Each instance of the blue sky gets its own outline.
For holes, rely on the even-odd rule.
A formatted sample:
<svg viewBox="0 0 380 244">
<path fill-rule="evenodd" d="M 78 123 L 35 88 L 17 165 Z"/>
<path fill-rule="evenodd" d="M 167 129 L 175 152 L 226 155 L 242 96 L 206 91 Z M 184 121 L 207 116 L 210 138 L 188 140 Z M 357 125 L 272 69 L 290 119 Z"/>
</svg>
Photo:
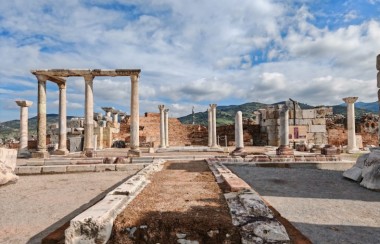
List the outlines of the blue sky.
<svg viewBox="0 0 380 244">
<path fill-rule="evenodd" d="M 313 105 L 330 105 L 342 103 L 341 97 L 358 96 L 360 101 L 372 102 L 377 100 L 375 58 L 380 52 L 380 0 L 337 1 L 289 0 L 285 1 L 255 0 L 227 1 L 223 0 L 193 1 L 163 0 L 148 1 L 132 0 L 74 0 L 58 1 L 36 0 L 0 1 L 0 122 L 19 118 L 19 109 L 14 101 L 20 99 L 34 101 L 29 113 L 30 117 L 37 115 L 37 81 L 29 70 L 55 68 L 98 68 L 102 69 L 133 68 L 142 68 L 140 80 L 140 113 L 158 111 L 158 104 L 167 104 L 173 117 L 189 114 L 193 105 L 196 111 L 205 111 L 209 102 L 224 105 L 254 102 L 272 103 L 291 98 Z M 95 112 L 102 112 L 100 107 L 111 106 L 129 113 L 130 79 L 99 77 L 94 81 Z M 68 115 L 84 116 L 84 81 L 79 78 L 69 78 L 67 82 Z M 48 113 L 58 113 L 58 91 L 55 84 L 47 83 Z"/>
</svg>

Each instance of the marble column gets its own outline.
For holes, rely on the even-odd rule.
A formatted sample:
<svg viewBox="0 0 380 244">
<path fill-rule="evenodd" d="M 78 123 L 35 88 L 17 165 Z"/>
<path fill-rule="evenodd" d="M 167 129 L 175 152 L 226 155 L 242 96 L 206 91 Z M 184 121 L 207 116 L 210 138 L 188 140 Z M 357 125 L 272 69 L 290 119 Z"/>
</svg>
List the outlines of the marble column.
<svg viewBox="0 0 380 244">
<path fill-rule="evenodd" d="M 37 151 L 33 153 L 32 152 L 32 157 L 43 158 L 45 158 L 49 156 L 48 151 L 47 153 L 46 136 L 46 85 L 47 77 L 43 75 L 36 75 L 36 76 L 38 80 L 38 98 L 37 119 Z"/>
<path fill-rule="evenodd" d="M 242 112 L 240 111 L 239 110 L 236 114 L 235 119 L 235 137 L 236 149 L 243 149 L 244 147 L 243 130 L 242 116 Z"/>
<path fill-rule="evenodd" d="M 118 117 L 119 111 L 117 110 L 112 110 L 113 120 L 114 127 L 116 128 L 120 127 L 118 125 Z"/>
<path fill-rule="evenodd" d="M 67 84 L 63 83 L 58 85 L 59 89 L 59 141 L 58 150 L 54 153 L 57 154 L 62 155 L 66 155 L 68 154 L 67 145 L 67 115 L 66 94 L 66 85 Z"/>
<path fill-rule="evenodd" d="M 84 132 L 84 154 L 88 157 L 93 157 L 94 151 L 93 139 L 94 131 L 94 122 L 93 115 L 94 111 L 93 92 L 93 81 L 94 77 L 90 75 L 86 75 L 88 76 L 84 76 L 85 84 L 85 111 Z"/>
<path fill-rule="evenodd" d="M 136 75 L 131 75 L 130 80 L 131 78 L 131 106 L 130 104 L 131 111 L 131 115 L 130 120 L 131 118 L 130 129 L 130 149 L 135 156 L 140 156 L 139 143 L 139 103 L 138 82 L 138 76 Z"/>
<path fill-rule="evenodd" d="M 354 104 L 358 98 L 359 97 L 345 97 L 347 98 L 343 98 L 343 100 L 347 105 L 347 128 L 348 132 L 347 133 L 348 139 L 347 152 L 350 153 L 355 153 L 360 151 L 357 147 L 356 142 L 355 123 L 355 113 Z"/>
<path fill-rule="evenodd" d="M 20 140 L 19 144 L 18 157 L 22 157 L 22 158 L 31 156 L 30 152 L 28 150 L 28 107 L 32 105 L 34 103 L 33 102 L 25 100 L 17 100 L 19 101 L 15 101 L 18 106 L 20 106 Z"/>
<path fill-rule="evenodd" d="M 164 105 L 159 105 L 158 108 L 159 108 L 160 116 L 160 148 L 165 148 L 166 146 L 165 133 L 166 135 L 165 126 L 165 117 L 164 113 L 165 107 Z"/>
<path fill-rule="evenodd" d="M 211 148 L 216 148 L 218 147 L 217 143 L 216 122 L 216 110 L 217 104 L 210 104 L 210 106 L 212 113 L 212 141 Z"/>
<path fill-rule="evenodd" d="M 285 103 L 280 109 L 280 145 L 278 149 L 277 147 L 276 154 L 279 155 L 294 155 L 294 151 L 289 147 L 289 108 Z"/>
<path fill-rule="evenodd" d="M 112 119 L 111 112 L 115 109 L 112 107 L 102 107 L 102 108 L 105 112 L 106 114 L 105 115 L 106 121 L 112 121 Z"/>
<path fill-rule="evenodd" d="M 212 111 L 210 107 L 207 111 L 208 111 L 208 147 L 211 147 L 212 145 Z"/>
<path fill-rule="evenodd" d="M 165 146 L 168 147 L 169 147 L 169 119 L 168 115 L 169 109 L 165 109 L 164 111 L 165 125 Z"/>
</svg>

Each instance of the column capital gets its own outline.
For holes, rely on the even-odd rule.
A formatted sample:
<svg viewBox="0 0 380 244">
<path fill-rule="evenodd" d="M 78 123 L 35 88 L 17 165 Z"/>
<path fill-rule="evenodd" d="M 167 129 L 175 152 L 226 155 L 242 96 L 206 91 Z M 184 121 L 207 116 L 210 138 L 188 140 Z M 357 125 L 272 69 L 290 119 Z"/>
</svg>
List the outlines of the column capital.
<svg viewBox="0 0 380 244">
<path fill-rule="evenodd" d="M 58 84 L 57 84 L 59 89 L 61 90 L 62 89 L 66 89 L 66 83 L 60 83 Z"/>
<path fill-rule="evenodd" d="M 48 79 L 49 78 L 45 75 L 35 75 L 39 83 L 40 82 L 46 82 Z"/>
<path fill-rule="evenodd" d="M 169 109 L 167 107 L 165 110 L 164 108 L 164 113 L 168 113 L 169 111 Z"/>
<path fill-rule="evenodd" d="M 131 82 L 138 82 L 139 78 L 139 75 L 132 75 L 130 76 Z"/>
<path fill-rule="evenodd" d="M 32 101 L 24 100 L 17 100 L 15 101 L 18 106 L 23 107 L 28 107 L 32 105 L 33 103 Z"/>
<path fill-rule="evenodd" d="M 347 97 L 342 99 L 345 103 L 349 104 L 347 103 L 355 103 L 357 101 L 358 97 Z"/>
<path fill-rule="evenodd" d="M 158 105 L 158 107 L 160 111 L 160 112 L 165 110 L 165 105 Z"/>
<path fill-rule="evenodd" d="M 217 104 L 209 104 L 210 108 L 213 109 L 217 107 Z"/>
<path fill-rule="evenodd" d="M 114 109 L 114 107 L 102 107 L 102 109 L 106 112 L 112 112 Z"/>
<path fill-rule="evenodd" d="M 84 75 L 83 77 L 86 83 L 92 83 L 94 78 L 94 76 L 90 75 Z"/>
</svg>

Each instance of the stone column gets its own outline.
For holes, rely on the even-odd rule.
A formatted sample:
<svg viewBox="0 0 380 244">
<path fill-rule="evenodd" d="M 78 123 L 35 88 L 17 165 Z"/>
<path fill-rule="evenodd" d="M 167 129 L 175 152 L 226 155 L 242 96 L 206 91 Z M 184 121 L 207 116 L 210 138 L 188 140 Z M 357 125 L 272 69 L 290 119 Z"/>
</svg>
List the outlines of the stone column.
<svg viewBox="0 0 380 244">
<path fill-rule="evenodd" d="M 164 113 L 165 107 L 164 105 L 159 105 L 158 108 L 159 108 L 160 116 L 160 148 L 164 148 L 166 147 L 165 143 L 166 145 L 165 133 L 166 135 L 165 126 L 165 117 Z"/>
<path fill-rule="evenodd" d="M 112 110 L 113 119 L 113 123 L 115 128 L 118 128 L 118 117 L 119 111 L 117 110 Z"/>
<path fill-rule="evenodd" d="M 235 119 L 235 132 L 237 132 L 236 135 L 236 149 L 240 149 L 244 148 L 243 130 L 242 116 L 242 112 L 240 111 L 239 110 L 236 114 Z"/>
<path fill-rule="evenodd" d="M 106 113 L 105 115 L 106 121 L 112 121 L 112 119 L 111 112 L 115 109 L 112 107 L 102 107 L 102 108 Z"/>
<path fill-rule="evenodd" d="M 208 147 L 211 147 L 212 145 L 212 111 L 210 107 L 207 111 L 208 111 Z"/>
<path fill-rule="evenodd" d="M 94 77 L 90 75 L 86 76 L 84 76 L 85 84 L 85 111 L 84 132 L 84 154 L 88 157 L 93 157 L 94 151 L 93 141 L 94 129 L 94 124 L 93 115 L 94 111 L 93 92 L 93 81 Z"/>
<path fill-rule="evenodd" d="M 276 154 L 279 155 L 294 155 L 294 154 L 293 150 L 289 147 L 289 109 L 287 105 L 285 103 L 280 109 L 280 145 L 278 149 L 277 147 Z"/>
<path fill-rule="evenodd" d="M 212 141 L 211 148 L 216 148 L 218 147 L 217 143 L 216 126 L 216 110 L 217 104 L 210 104 L 210 106 L 212 113 Z"/>
<path fill-rule="evenodd" d="M 165 146 L 168 147 L 169 147 L 169 120 L 168 115 L 169 109 L 165 109 L 164 111 L 165 125 Z"/>
<path fill-rule="evenodd" d="M 30 157 L 31 155 L 29 151 L 28 150 L 28 107 L 32 105 L 33 103 L 34 102 L 23 100 L 17 100 L 19 101 L 15 101 L 20 108 L 20 140 L 19 144 L 18 157 Z"/>
<path fill-rule="evenodd" d="M 36 76 L 38 80 L 38 99 L 37 118 L 38 122 L 37 129 L 37 151 L 33 153 L 32 152 L 32 157 L 43 158 L 45 158 L 49 156 L 48 151 L 47 153 L 46 138 L 46 85 L 47 77 L 43 75 L 36 75 Z"/>
<path fill-rule="evenodd" d="M 66 85 L 67 84 L 63 83 L 58 85 L 59 89 L 59 141 L 58 150 L 54 153 L 57 154 L 62 155 L 66 155 L 68 154 L 67 145 L 67 118 L 66 107 L 67 109 L 66 102 Z"/>
<path fill-rule="evenodd" d="M 131 75 L 131 103 L 130 107 L 131 111 L 131 115 L 130 120 L 131 118 L 130 127 L 130 147 L 131 155 L 140 156 L 139 143 L 139 104 L 138 83 L 138 76 L 136 75 Z"/>
<path fill-rule="evenodd" d="M 347 121 L 348 139 L 347 152 L 350 153 L 355 153 L 360 151 L 357 147 L 356 142 L 355 123 L 355 113 L 354 104 L 358 98 L 359 97 L 345 97 L 347 98 L 343 98 L 343 100 L 347 105 Z"/>
</svg>

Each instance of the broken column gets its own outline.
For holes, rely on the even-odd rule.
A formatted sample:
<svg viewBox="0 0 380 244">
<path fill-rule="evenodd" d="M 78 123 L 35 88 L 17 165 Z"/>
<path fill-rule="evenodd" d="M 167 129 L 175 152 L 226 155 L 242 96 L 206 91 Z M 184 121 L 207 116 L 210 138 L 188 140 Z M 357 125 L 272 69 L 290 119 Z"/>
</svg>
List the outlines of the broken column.
<svg viewBox="0 0 380 244">
<path fill-rule="evenodd" d="M 212 139 L 211 148 L 216 148 L 218 147 L 217 143 L 216 126 L 216 110 L 217 104 L 210 104 L 210 107 L 212 115 L 212 126 L 211 124 L 212 130 Z"/>
<path fill-rule="evenodd" d="M 20 140 L 19 144 L 18 157 L 30 157 L 31 154 L 28 150 L 28 107 L 32 105 L 34 103 L 33 102 L 25 100 L 19 100 L 15 102 L 18 104 L 16 105 L 20 106 Z"/>
<path fill-rule="evenodd" d="M 280 109 L 280 144 L 279 148 L 276 149 L 276 154 L 279 155 L 294 155 L 294 154 L 293 150 L 289 147 L 289 108 L 285 103 Z"/>
<path fill-rule="evenodd" d="M 38 98 L 37 119 L 37 151 L 33 153 L 32 152 L 32 157 L 41 158 L 45 158 L 49 155 L 47 151 L 46 138 L 46 85 L 47 77 L 43 75 L 36 75 L 36 76 L 38 80 Z"/>
<path fill-rule="evenodd" d="M 236 148 L 231 153 L 231 155 L 238 156 L 242 156 L 247 154 L 244 151 L 244 147 L 243 128 L 242 113 L 243 112 L 239 111 L 236 113 L 235 120 L 235 144 Z"/>
<path fill-rule="evenodd" d="M 86 75 L 85 77 L 84 75 L 85 85 L 85 108 L 84 137 L 84 154 L 88 157 L 93 157 L 94 151 L 93 141 L 94 127 L 93 112 L 94 114 L 93 95 L 93 81 L 94 77 L 90 75 Z"/>
<path fill-rule="evenodd" d="M 138 76 L 136 75 L 132 75 L 130 76 L 131 82 L 131 103 L 130 107 L 131 111 L 130 122 L 131 120 L 130 127 L 130 148 L 129 155 L 134 156 L 140 156 L 141 154 L 140 150 L 139 149 L 139 104 L 138 83 Z"/>
<path fill-rule="evenodd" d="M 168 147 L 169 147 L 169 120 L 168 115 L 169 109 L 165 109 L 164 111 L 165 127 L 165 146 Z"/>
<path fill-rule="evenodd" d="M 114 109 L 112 110 L 113 120 L 112 118 L 114 126 L 115 128 L 119 128 L 118 118 L 119 112 L 119 110 Z"/>
<path fill-rule="evenodd" d="M 54 153 L 57 154 L 62 155 L 66 155 L 68 154 L 67 145 L 67 124 L 66 99 L 66 83 L 62 83 L 58 85 L 59 89 L 59 141 L 58 150 Z"/>
<path fill-rule="evenodd" d="M 159 147 L 161 148 L 165 148 L 166 141 L 165 136 L 165 117 L 164 113 L 165 107 L 164 105 L 159 105 L 158 108 L 159 108 L 160 116 L 160 143 Z"/>
<path fill-rule="evenodd" d="M 210 107 L 207 111 L 208 111 L 208 147 L 211 147 L 212 145 L 212 112 Z"/>
<path fill-rule="evenodd" d="M 102 109 L 106 112 L 105 116 L 105 120 L 108 121 L 112 122 L 110 121 L 112 121 L 112 117 L 111 114 L 114 109 L 113 107 L 102 107 Z"/>
<path fill-rule="evenodd" d="M 343 100 L 347 105 L 347 121 L 348 139 L 347 152 L 350 153 L 355 153 L 360 151 L 357 147 L 356 142 L 355 123 L 355 113 L 354 104 L 358 98 L 359 97 L 345 97 L 347 98 L 343 98 Z"/>
</svg>

